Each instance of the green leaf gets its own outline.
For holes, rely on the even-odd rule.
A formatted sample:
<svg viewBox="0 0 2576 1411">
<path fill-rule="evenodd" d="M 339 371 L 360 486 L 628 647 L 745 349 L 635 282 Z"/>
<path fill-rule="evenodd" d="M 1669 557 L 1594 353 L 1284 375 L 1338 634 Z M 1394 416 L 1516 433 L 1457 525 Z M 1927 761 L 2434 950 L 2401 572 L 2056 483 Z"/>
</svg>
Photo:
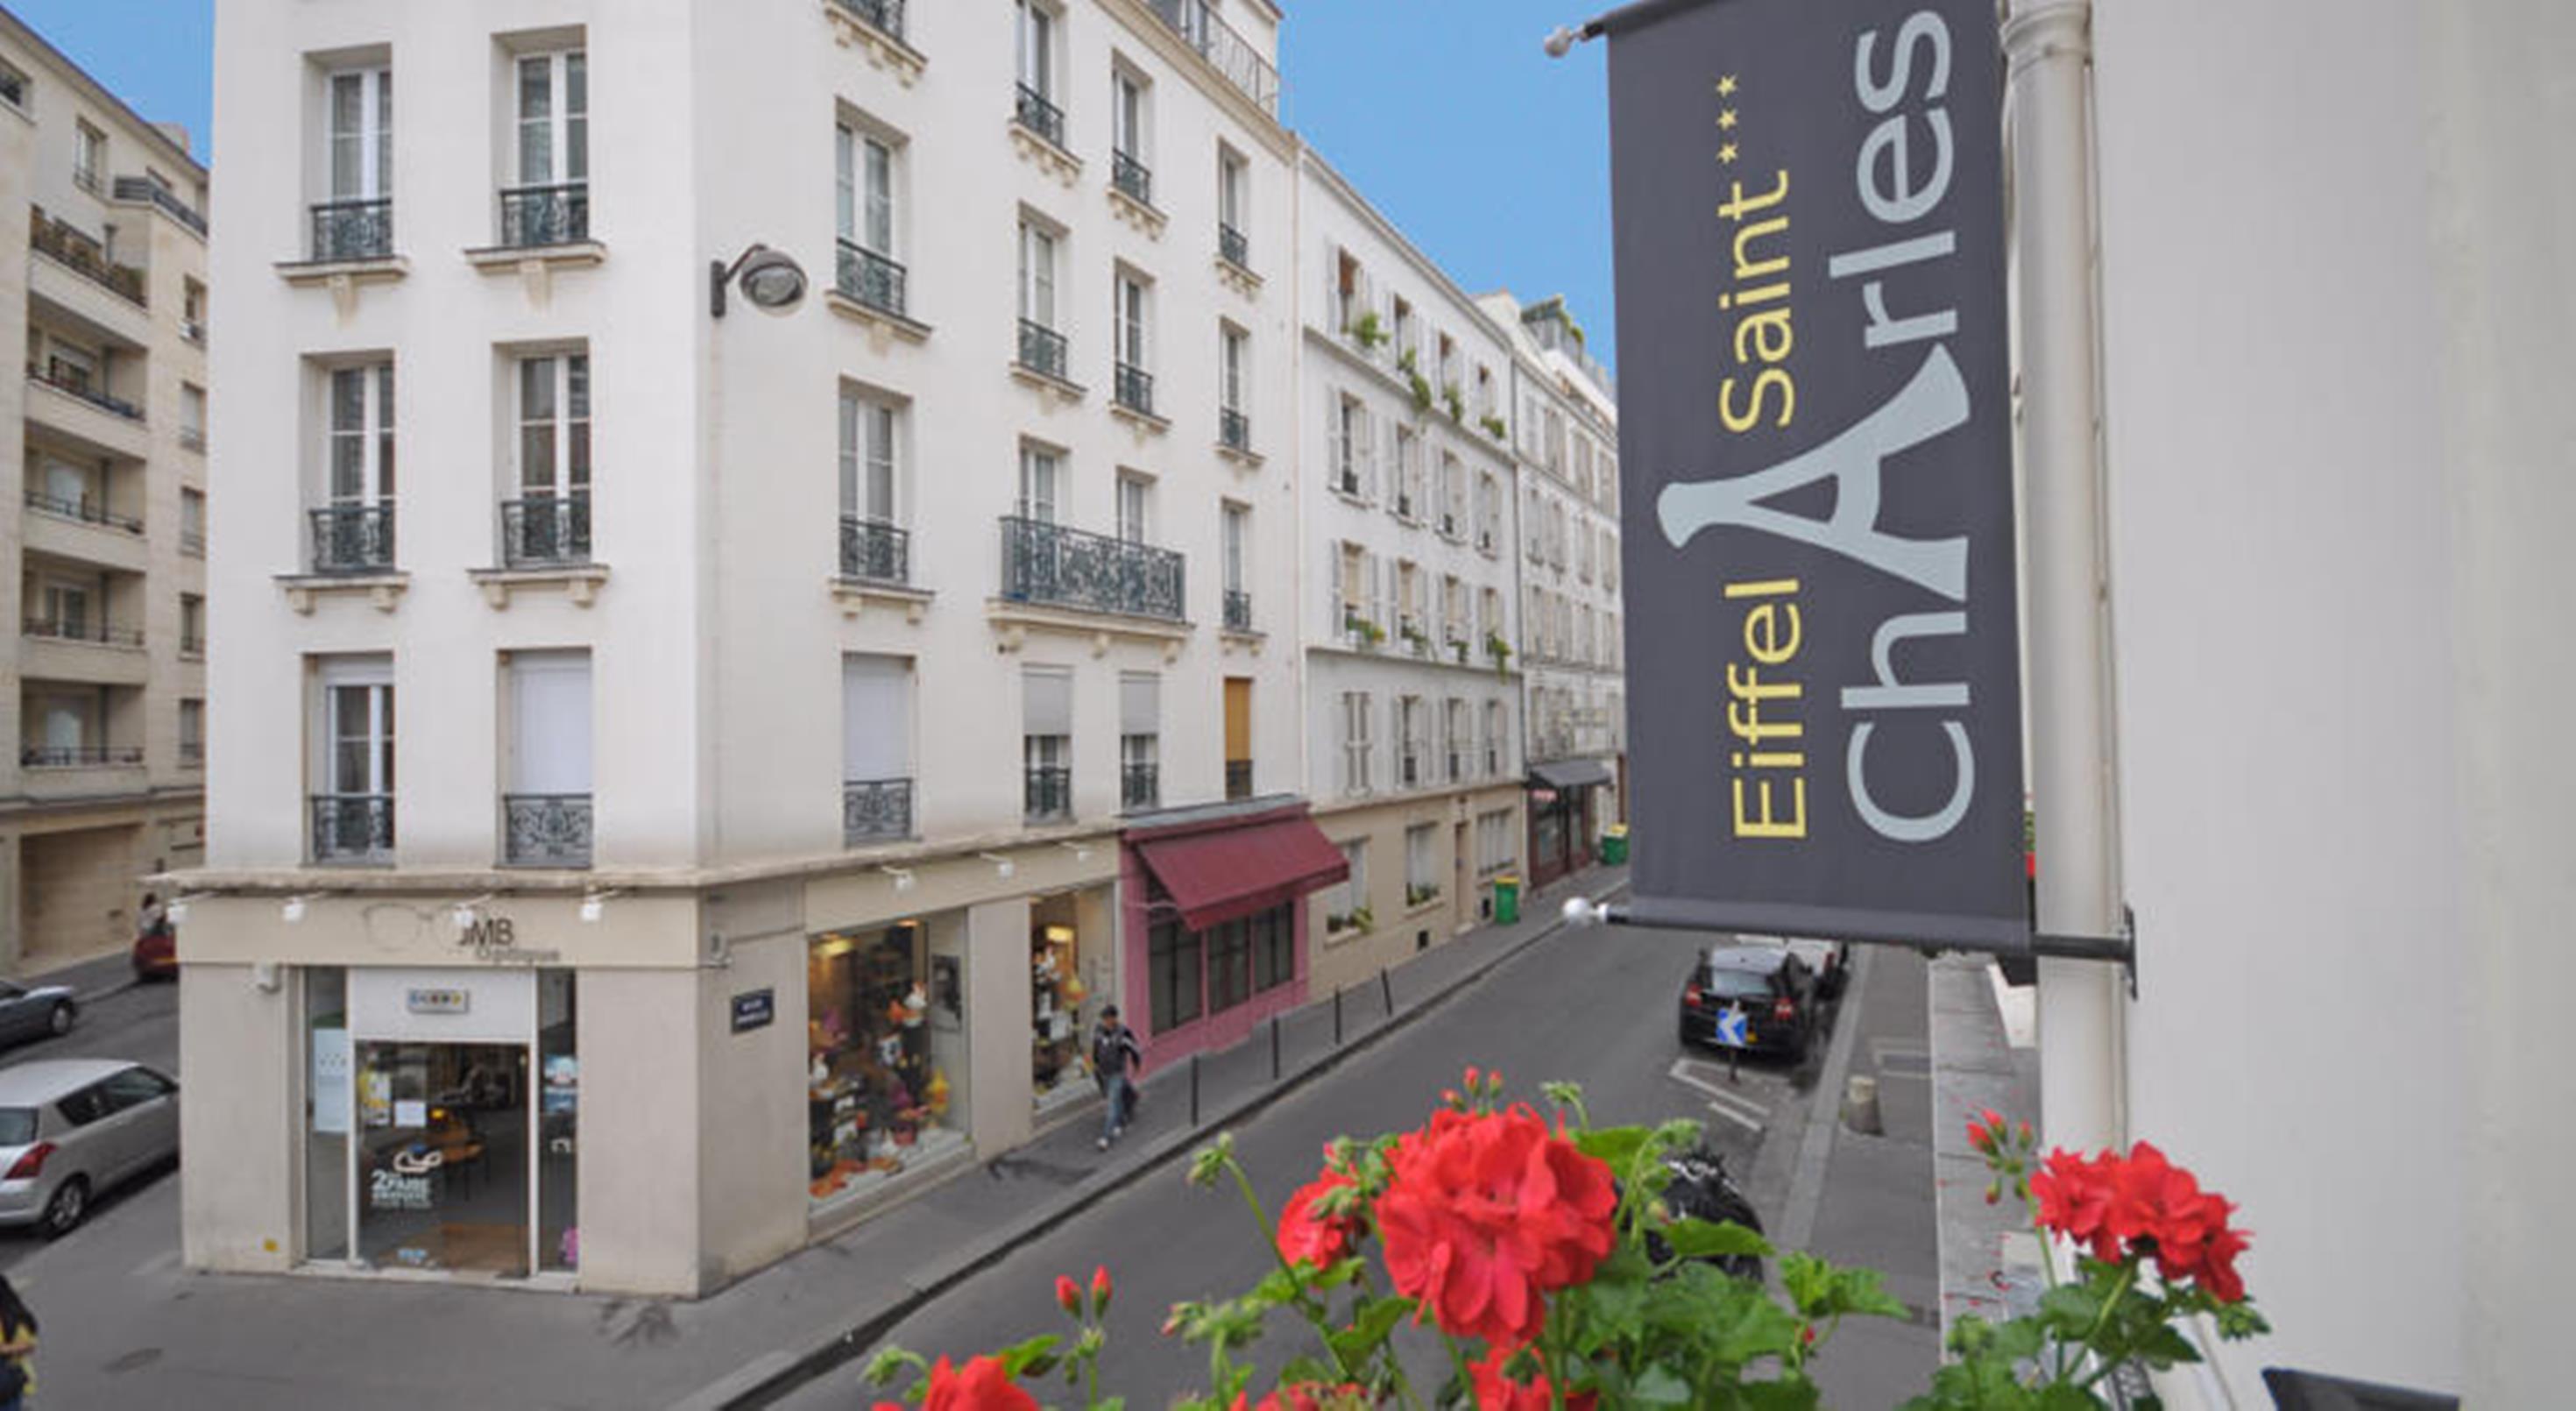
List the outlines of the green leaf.
<svg viewBox="0 0 2576 1411">
<path fill-rule="evenodd" d="M 1584 1131 L 1576 1135 L 1575 1144 L 1579 1150 L 1602 1161 L 1618 1172 L 1626 1172 L 1650 1137 L 1647 1129 L 1633 1126 Z"/>
<path fill-rule="evenodd" d="M 863 1368 L 863 1377 L 872 1384 L 883 1385 L 904 1369 L 908 1368 L 919 1374 L 927 1371 L 928 1361 L 920 1355 L 897 1346 L 887 1346 L 874 1355 Z"/>
<path fill-rule="evenodd" d="M 2090 1391 L 2066 1382 L 2053 1382 L 2040 1385 L 2028 1403 L 2038 1411 L 2101 1411 L 2107 1404 Z"/>
<path fill-rule="evenodd" d="M 1693 1390 L 1684 1379 L 1662 1364 L 1655 1364 L 1644 1369 L 1634 1381 L 1623 1404 L 1670 1406 L 1687 1406 L 1693 1402 Z"/>
<path fill-rule="evenodd" d="M 1733 1221 L 1711 1222 L 1695 1218 L 1683 1218 L 1658 1231 L 1677 1256 L 1688 1258 L 1739 1256 L 1770 1257 L 1775 1249 L 1763 1236 Z"/>
<path fill-rule="evenodd" d="M 1196 1186 L 1212 1186 L 1223 1174 L 1232 1157 L 1232 1133 L 1222 1133 L 1214 1143 L 1197 1151 L 1193 1157 L 1188 1177 L 1189 1183 Z"/>
<path fill-rule="evenodd" d="M 1053 1365 L 1050 1355 L 1062 1339 L 1056 1334 L 1042 1334 L 1005 1349 L 998 1354 L 998 1359 L 1009 1374 L 1016 1378 L 1025 1373 L 1041 1376 Z M 1046 1366 L 1035 1366 L 1041 1359 L 1047 1359 Z"/>
<path fill-rule="evenodd" d="M 2069 1341 L 2079 1341 L 2099 1318 L 2103 1291 L 2098 1291 L 2085 1284 L 2066 1284 L 2049 1289 L 2041 1298 L 2037 1316 L 2050 1331 L 2060 1333 Z"/>
</svg>

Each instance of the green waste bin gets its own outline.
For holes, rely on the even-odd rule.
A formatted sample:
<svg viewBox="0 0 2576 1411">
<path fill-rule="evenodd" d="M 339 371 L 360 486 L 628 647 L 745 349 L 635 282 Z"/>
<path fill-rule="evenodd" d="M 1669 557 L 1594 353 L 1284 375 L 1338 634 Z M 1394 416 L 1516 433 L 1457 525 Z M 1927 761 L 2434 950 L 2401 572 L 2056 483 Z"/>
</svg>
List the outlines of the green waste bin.
<svg viewBox="0 0 2576 1411">
<path fill-rule="evenodd" d="M 1506 874 L 1494 878 L 1494 898 L 1495 918 L 1498 924 L 1515 924 L 1519 917 L 1520 882 L 1517 876 Z"/>
<path fill-rule="evenodd" d="M 1629 852 L 1628 828 L 1623 824 L 1614 824 L 1606 828 L 1601 841 L 1600 858 L 1604 865 L 1618 865 L 1627 863 Z"/>
</svg>

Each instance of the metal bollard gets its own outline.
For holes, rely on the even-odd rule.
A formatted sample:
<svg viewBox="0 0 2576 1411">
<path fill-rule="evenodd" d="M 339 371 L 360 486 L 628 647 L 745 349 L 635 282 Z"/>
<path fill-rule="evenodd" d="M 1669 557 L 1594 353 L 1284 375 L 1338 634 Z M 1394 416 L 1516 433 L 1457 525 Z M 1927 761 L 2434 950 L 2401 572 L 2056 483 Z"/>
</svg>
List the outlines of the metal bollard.
<svg viewBox="0 0 2576 1411">
<path fill-rule="evenodd" d="M 1200 1124 L 1200 1054 L 1192 1052 L 1190 1064 L 1190 1127 L 1195 1130 Z"/>
<path fill-rule="evenodd" d="M 1393 1013 L 1393 1007 L 1390 972 L 1383 967 L 1380 974 L 1385 1016 L 1391 1020 Z"/>
<path fill-rule="evenodd" d="M 1343 1042 L 1343 989 L 1337 985 L 1334 995 L 1334 1047 L 1339 1048 Z"/>
<path fill-rule="evenodd" d="M 1273 1081 L 1277 1082 L 1281 1076 L 1280 1016 L 1274 1013 L 1270 1026 L 1270 1052 L 1272 1076 Z"/>
</svg>

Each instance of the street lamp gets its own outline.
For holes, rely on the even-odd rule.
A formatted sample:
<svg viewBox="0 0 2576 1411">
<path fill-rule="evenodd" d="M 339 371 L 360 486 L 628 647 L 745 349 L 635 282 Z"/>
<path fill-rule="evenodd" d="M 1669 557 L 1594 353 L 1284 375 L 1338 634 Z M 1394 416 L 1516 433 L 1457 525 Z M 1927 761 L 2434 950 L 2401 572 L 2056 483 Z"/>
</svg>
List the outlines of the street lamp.
<svg viewBox="0 0 2576 1411">
<path fill-rule="evenodd" d="M 727 309 L 726 286 L 739 281 L 743 296 L 755 307 L 774 314 L 784 314 L 800 303 L 807 289 L 807 277 L 799 264 L 787 254 L 755 242 L 730 264 L 710 262 L 710 307 L 712 316 L 722 317 Z"/>
</svg>

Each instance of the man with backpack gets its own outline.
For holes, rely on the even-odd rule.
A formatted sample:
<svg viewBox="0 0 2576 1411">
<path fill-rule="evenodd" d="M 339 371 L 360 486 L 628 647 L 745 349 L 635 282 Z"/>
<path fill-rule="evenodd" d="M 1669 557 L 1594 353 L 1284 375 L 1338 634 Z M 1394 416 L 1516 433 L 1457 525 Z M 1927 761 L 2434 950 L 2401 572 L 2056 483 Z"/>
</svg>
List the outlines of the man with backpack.
<svg viewBox="0 0 2576 1411">
<path fill-rule="evenodd" d="M 1120 1021 L 1118 1006 L 1110 1004 L 1101 1009 L 1091 1046 L 1091 1066 L 1105 1098 L 1103 1130 L 1095 1145 L 1104 1153 L 1123 1130 L 1135 1107 L 1136 1092 L 1130 1073 L 1141 1074 L 1143 1059 L 1141 1047 L 1132 1030 Z"/>
</svg>

